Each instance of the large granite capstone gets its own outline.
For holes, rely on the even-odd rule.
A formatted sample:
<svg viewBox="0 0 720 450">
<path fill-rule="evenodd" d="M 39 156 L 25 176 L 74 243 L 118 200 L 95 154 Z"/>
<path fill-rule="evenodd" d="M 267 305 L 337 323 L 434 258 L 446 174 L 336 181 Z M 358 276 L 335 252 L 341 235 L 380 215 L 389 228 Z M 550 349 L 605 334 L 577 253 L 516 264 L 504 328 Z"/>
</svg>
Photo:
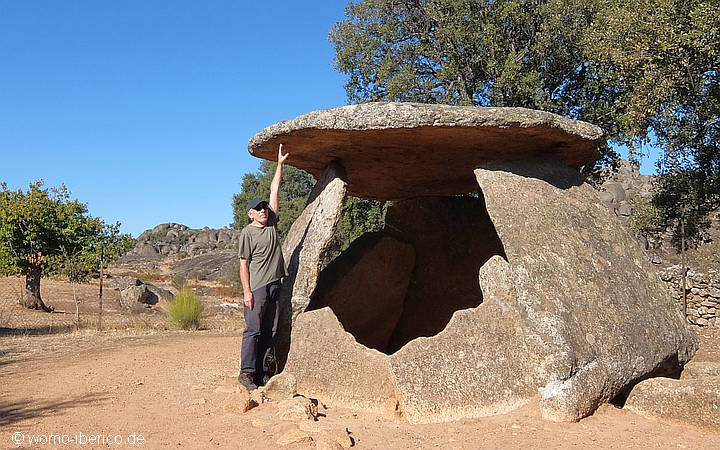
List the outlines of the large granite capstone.
<svg viewBox="0 0 720 450">
<path fill-rule="evenodd" d="M 253 137 L 249 144 L 250 154 L 267 159 L 276 159 L 278 143 L 284 143 L 291 156 L 290 164 L 309 172 L 318 179 L 329 162 L 336 160 L 341 161 L 348 175 L 348 194 L 369 199 L 392 200 L 431 195 L 452 195 L 478 191 L 472 171 L 483 161 L 520 161 L 540 157 L 552 158 L 574 168 L 593 163 L 598 156 L 597 145 L 603 136 L 602 129 L 588 123 L 571 120 L 555 114 L 523 108 L 481 108 L 409 103 L 366 103 L 313 112 L 268 127 Z"/>
<path fill-rule="evenodd" d="M 601 132 L 597 127 L 551 114 L 516 108 L 466 108 L 432 105 L 384 103 L 358 105 L 316 112 L 268 128 L 250 140 L 251 153 L 270 158 L 281 141 L 286 144 L 292 165 L 324 175 L 316 190 L 323 190 L 329 172 L 343 172 L 348 194 L 397 201 L 388 211 L 385 230 L 361 238 L 321 272 L 319 265 L 330 236 L 326 228 L 303 225 L 308 221 L 335 227 L 345 190 L 334 193 L 321 214 L 315 202 L 323 194 L 313 193 L 305 219 L 301 219 L 302 241 L 285 250 L 299 255 L 305 243 L 316 242 L 308 268 L 294 267 L 286 289 L 295 313 L 287 362 L 275 386 L 363 408 L 373 408 L 415 423 L 439 422 L 506 412 L 537 400 L 547 420 L 574 421 L 591 414 L 600 404 L 623 395 L 640 380 L 659 375 L 676 375 L 697 349 L 698 340 L 660 283 L 659 277 L 628 231 L 601 203 L 595 191 L 582 181 L 577 168 L 594 162 Z M 301 285 L 299 296 L 289 291 Z"/>
</svg>

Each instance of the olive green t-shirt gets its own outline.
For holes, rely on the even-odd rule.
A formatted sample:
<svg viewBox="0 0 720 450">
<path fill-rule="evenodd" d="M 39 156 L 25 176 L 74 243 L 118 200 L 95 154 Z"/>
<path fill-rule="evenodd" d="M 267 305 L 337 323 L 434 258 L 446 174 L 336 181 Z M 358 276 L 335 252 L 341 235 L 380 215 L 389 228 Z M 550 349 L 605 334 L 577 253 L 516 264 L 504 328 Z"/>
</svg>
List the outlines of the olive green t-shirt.
<svg viewBox="0 0 720 450">
<path fill-rule="evenodd" d="M 249 224 L 241 231 L 238 256 L 249 261 L 250 287 L 252 291 L 286 276 L 285 265 L 276 226 L 277 222 L 277 215 L 269 208 L 267 226 L 259 227 Z"/>
</svg>

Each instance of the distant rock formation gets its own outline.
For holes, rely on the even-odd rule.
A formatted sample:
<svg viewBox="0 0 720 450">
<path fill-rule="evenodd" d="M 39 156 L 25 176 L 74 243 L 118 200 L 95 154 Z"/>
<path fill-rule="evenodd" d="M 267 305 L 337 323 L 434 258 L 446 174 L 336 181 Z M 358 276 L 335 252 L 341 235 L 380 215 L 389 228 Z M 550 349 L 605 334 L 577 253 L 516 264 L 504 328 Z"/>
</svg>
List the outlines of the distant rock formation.
<svg viewBox="0 0 720 450">
<path fill-rule="evenodd" d="M 174 223 L 164 223 L 144 232 L 137 238 L 137 243 L 131 251 L 119 258 L 114 266 L 122 268 L 146 269 L 158 267 L 161 262 L 168 262 L 173 264 L 173 270 L 184 275 L 213 280 L 225 276 L 229 266 L 236 257 L 238 241 L 240 230 L 226 228 L 218 229 L 211 229 L 207 227 L 200 229 L 191 229 L 185 225 Z"/>
<path fill-rule="evenodd" d="M 617 171 L 610 173 L 608 177 L 599 187 L 599 196 L 603 203 L 610 208 L 613 213 L 620 218 L 623 222 L 627 222 L 632 212 L 632 198 L 637 196 L 645 198 L 650 198 L 653 194 L 653 176 L 640 174 L 638 167 L 633 165 L 628 160 L 621 159 L 618 163 Z"/>
</svg>

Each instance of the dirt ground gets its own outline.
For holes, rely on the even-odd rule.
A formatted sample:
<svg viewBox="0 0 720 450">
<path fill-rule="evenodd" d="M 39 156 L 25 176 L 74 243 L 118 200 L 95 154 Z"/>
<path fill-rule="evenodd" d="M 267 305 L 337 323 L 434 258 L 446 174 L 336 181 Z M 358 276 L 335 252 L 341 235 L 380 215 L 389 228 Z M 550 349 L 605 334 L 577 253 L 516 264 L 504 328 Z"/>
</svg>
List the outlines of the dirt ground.
<svg viewBox="0 0 720 450">
<path fill-rule="evenodd" d="M 377 449 L 396 448 L 447 448 L 451 449 L 508 448 L 720 448 L 720 434 L 648 419 L 608 405 L 603 406 L 592 416 L 577 423 L 563 424 L 541 421 L 537 404 L 531 404 L 513 413 L 480 419 L 429 425 L 412 425 L 360 411 L 353 411 L 329 404 L 317 422 L 299 418 L 293 421 L 279 420 L 277 403 L 284 399 L 273 398 L 244 414 L 224 413 L 223 406 L 232 377 L 238 373 L 240 333 L 144 331 L 116 331 L 92 331 L 32 336 L 0 336 L 0 448 L 73 448 L 91 436 L 99 442 L 125 448 L 140 446 L 148 448 L 277 448 L 279 439 L 298 429 L 314 439 L 348 430 L 357 448 Z M 703 358 L 715 358 L 720 344 L 720 329 L 701 333 Z M 286 448 L 313 448 L 317 441 L 289 444 Z M 86 449 L 107 445 L 83 445 Z"/>
</svg>

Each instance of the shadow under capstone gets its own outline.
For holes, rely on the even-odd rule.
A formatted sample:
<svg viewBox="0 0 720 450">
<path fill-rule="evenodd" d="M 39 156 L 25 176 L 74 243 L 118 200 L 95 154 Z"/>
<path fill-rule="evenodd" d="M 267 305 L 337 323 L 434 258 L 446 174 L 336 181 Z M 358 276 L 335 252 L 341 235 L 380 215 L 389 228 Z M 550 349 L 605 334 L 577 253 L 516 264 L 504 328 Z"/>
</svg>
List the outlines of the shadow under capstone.
<svg viewBox="0 0 720 450">
<path fill-rule="evenodd" d="M 478 281 L 478 272 L 481 266 L 494 255 L 504 256 L 504 249 L 485 208 L 482 197 L 465 196 L 461 197 L 421 197 L 396 203 L 388 211 L 384 231 L 364 234 L 322 271 L 307 310 L 318 309 L 329 306 L 347 331 L 351 333 L 359 343 L 387 354 L 392 354 L 417 337 L 434 335 L 443 330 L 455 311 L 475 307 L 482 303 L 483 297 Z"/>
</svg>

